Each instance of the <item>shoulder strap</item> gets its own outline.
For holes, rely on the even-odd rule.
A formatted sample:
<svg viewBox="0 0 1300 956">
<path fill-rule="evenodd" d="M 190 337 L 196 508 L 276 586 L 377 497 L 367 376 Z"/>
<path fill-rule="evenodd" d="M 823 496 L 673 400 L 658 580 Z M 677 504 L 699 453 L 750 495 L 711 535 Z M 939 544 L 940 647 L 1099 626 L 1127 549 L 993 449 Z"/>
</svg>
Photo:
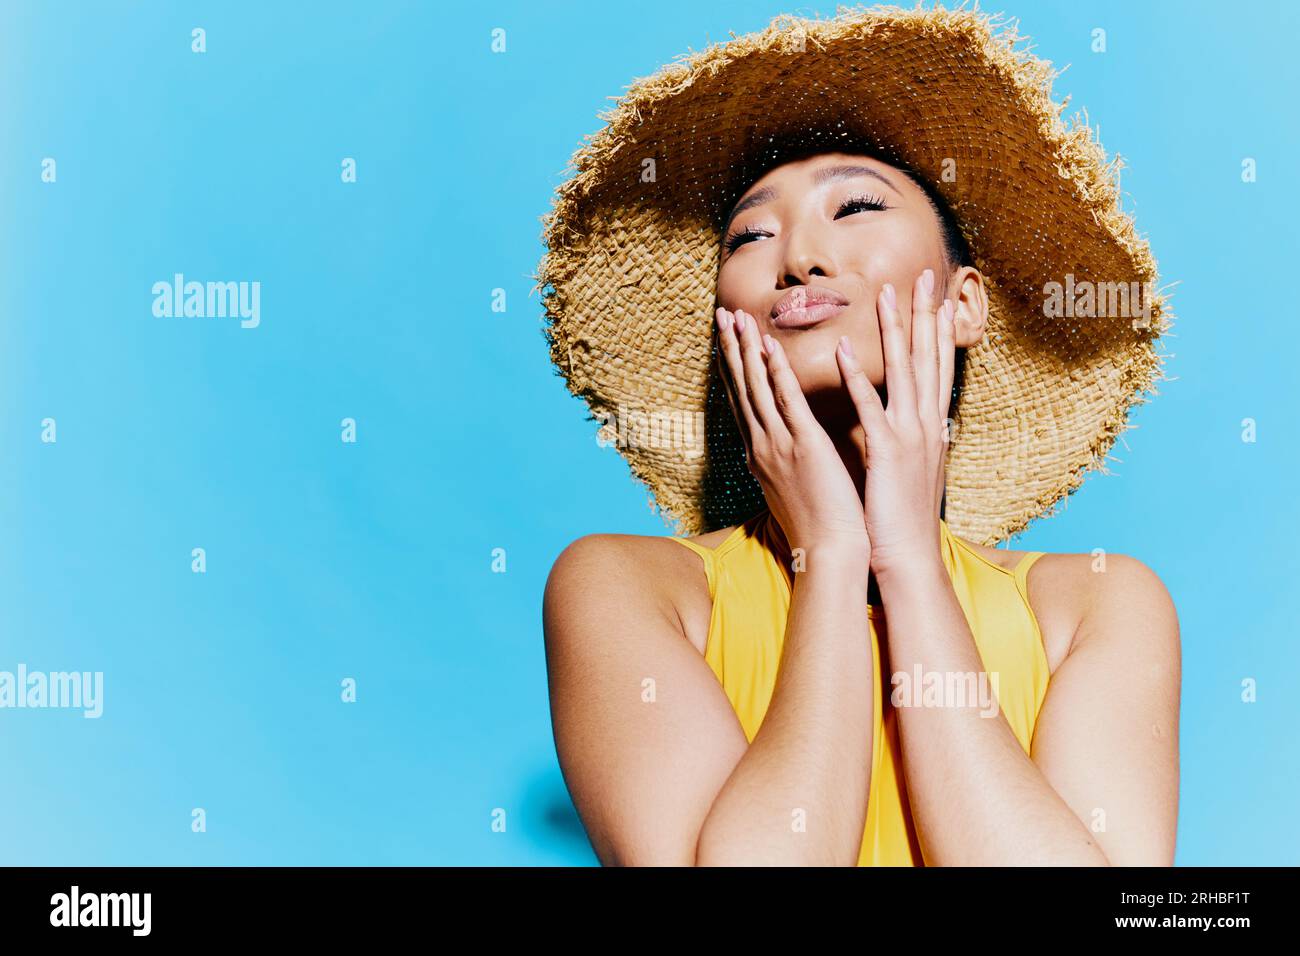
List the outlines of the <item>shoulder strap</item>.
<svg viewBox="0 0 1300 956">
<path fill-rule="evenodd" d="M 1015 566 L 1013 572 L 1018 588 L 1025 594 L 1027 585 L 1027 577 L 1030 567 L 1046 552 L 1038 551 L 1033 551 L 1025 554 Z"/>
<path fill-rule="evenodd" d="M 703 559 L 710 596 L 713 597 L 715 592 L 715 577 L 716 573 L 715 558 L 715 551 L 679 536 L 668 536 L 671 540 L 675 541 L 693 551 Z"/>
<path fill-rule="evenodd" d="M 678 536 L 669 536 L 670 539 L 679 543 L 700 555 L 707 563 L 711 562 L 714 551 L 686 538 Z"/>
</svg>

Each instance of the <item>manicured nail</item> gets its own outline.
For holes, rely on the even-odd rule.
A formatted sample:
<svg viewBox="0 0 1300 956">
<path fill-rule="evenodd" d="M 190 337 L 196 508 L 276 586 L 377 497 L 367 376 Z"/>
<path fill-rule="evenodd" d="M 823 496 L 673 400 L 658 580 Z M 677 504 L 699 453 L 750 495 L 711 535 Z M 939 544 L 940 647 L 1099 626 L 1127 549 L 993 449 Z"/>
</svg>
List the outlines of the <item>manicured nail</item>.
<svg viewBox="0 0 1300 956">
<path fill-rule="evenodd" d="M 762 339 L 765 354 L 769 356 L 773 355 L 775 351 L 775 342 L 770 334 L 763 334 Z"/>
<path fill-rule="evenodd" d="M 887 282 L 882 286 L 882 294 L 885 301 L 891 308 L 896 307 L 896 294 L 893 285 Z"/>
<path fill-rule="evenodd" d="M 953 326 L 955 319 L 955 306 L 951 299 L 945 299 L 942 307 L 943 319 L 949 327 Z"/>
<path fill-rule="evenodd" d="M 746 325 L 745 318 L 745 312 L 738 310 L 734 313 L 737 332 L 743 333 Z"/>
<path fill-rule="evenodd" d="M 732 321 L 731 318 L 724 308 L 719 307 L 715 314 L 719 328 L 724 331 L 728 330 L 731 326 Z"/>
<path fill-rule="evenodd" d="M 927 295 L 933 295 L 934 289 L 934 274 L 932 270 L 928 268 L 922 274 L 921 278 L 922 282 L 922 287 Z"/>
<path fill-rule="evenodd" d="M 850 339 L 848 336 L 841 336 L 839 340 L 839 346 L 844 355 L 848 358 L 855 358 Z"/>
</svg>

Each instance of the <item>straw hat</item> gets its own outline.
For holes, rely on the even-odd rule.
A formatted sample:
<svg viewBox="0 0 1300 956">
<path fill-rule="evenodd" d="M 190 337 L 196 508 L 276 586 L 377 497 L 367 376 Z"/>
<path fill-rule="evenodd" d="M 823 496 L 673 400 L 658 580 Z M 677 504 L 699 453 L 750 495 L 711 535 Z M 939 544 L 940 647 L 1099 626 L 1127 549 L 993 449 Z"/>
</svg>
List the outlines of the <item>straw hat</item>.
<svg viewBox="0 0 1300 956">
<path fill-rule="evenodd" d="M 1164 353 L 1156 348 L 1171 319 L 1150 250 L 1120 204 L 1119 159 L 1109 160 L 1085 119 L 1065 123 L 1051 93 L 1051 66 L 1019 47 L 1015 26 L 973 9 L 841 8 L 834 19 L 775 18 L 766 29 L 685 55 L 631 86 L 601 118 L 606 124 L 580 147 L 543 223 L 546 250 L 535 275 L 544 305 L 550 356 L 572 392 L 586 400 L 603 441 L 614 442 L 679 534 L 697 534 L 738 523 L 765 508 L 762 490 L 745 466 L 742 440 L 718 375 L 713 317 L 721 231 L 733 203 L 777 157 L 773 144 L 800 142 L 846 153 L 863 147 L 927 180 L 951 207 L 989 289 L 987 337 L 968 351 L 947 464 L 946 523 L 961 537 L 993 545 L 1053 508 L 1104 462 L 1133 405 L 1145 402 L 1163 377 Z"/>
</svg>

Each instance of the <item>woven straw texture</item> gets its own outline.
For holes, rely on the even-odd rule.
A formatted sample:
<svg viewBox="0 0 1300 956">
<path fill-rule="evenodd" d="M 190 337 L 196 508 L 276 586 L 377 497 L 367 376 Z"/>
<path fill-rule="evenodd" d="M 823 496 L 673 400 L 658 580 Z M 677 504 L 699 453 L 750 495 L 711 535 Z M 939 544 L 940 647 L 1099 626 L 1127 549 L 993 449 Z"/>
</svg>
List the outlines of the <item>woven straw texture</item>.
<svg viewBox="0 0 1300 956">
<path fill-rule="evenodd" d="M 859 143 L 930 180 L 953 210 L 989 291 L 989 327 L 984 341 L 969 350 L 948 456 L 945 519 L 956 535 L 993 545 L 1057 506 L 1094 469 L 1102 470 L 1132 406 L 1148 400 L 1163 375 L 1164 353 L 1158 346 L 1172 319 L 1149 248 L 1120 204 L 1119 159 L 1109 160 L 1085 118 L 1066 122 L 1051 93 L 1054 71 L 1025 49 L 1012 21 L 967 9 L 842 8 L 830 19 L 775 18 L 766 29 L 682 56 L 626 90 L 575 154 L 542 227 L 546 250 L 535 276 L 546 314 L 544 332 L 553 362 L 573 393 L 585 399 L 603 438 L 615 443 L 677 534 L 699 534 L 737 523 L 765 508 L 761 489 L 744 464 L 743 445 L 718 375 L 713 317 L 721 231 L 731 206 L 770 159 L 770 144 L 793 139 L 848 153 Z M 1047 283 L 1140 288 L 1123 315 L 1049 318 L 1044 311 Z"/>
</svg>

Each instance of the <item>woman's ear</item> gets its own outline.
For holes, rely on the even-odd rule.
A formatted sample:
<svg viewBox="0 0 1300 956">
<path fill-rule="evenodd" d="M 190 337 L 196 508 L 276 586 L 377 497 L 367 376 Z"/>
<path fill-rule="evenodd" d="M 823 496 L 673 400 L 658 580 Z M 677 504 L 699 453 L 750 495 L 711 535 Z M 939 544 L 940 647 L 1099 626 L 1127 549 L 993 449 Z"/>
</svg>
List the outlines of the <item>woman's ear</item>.
<svg viewBox="0 0 1300 956">
<path fill-rule="evenodd" d="M 987 295 L 981 273 L 972 266 L 962 266 L 953 275 L 949 284 L 949 297 L 955 301 L 955 346 L 968 349 L 982 341 L 987 330 L 988 308 Z"/>
</svg>

